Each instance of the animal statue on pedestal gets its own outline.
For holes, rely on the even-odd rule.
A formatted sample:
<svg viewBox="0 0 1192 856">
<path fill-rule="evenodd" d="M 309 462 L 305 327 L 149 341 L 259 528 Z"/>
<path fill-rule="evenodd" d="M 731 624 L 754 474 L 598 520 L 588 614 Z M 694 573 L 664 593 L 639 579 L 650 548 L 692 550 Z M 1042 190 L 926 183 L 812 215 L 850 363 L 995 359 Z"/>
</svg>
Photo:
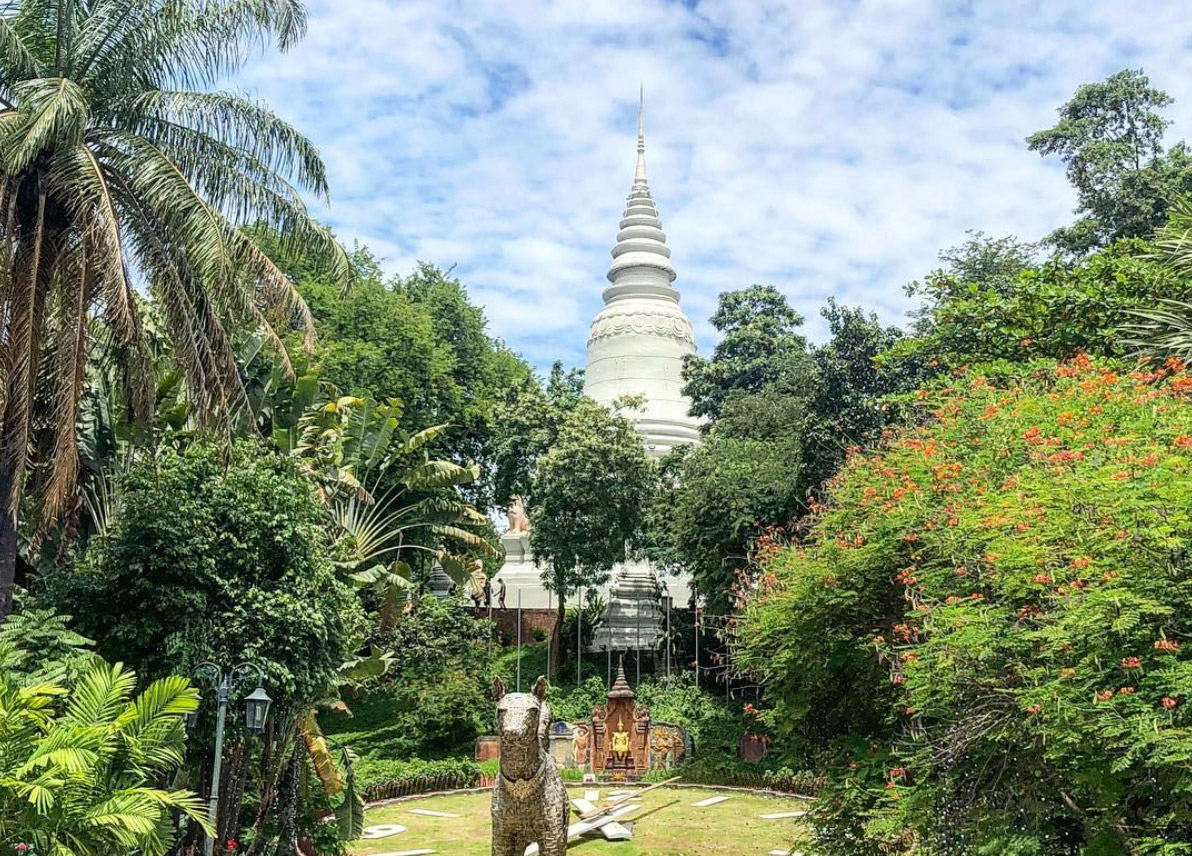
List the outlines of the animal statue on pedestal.
<svg viewBox="0 0 1192 856">
<path fill-rule="evenodd" d="M 556 765 L 547 750 L 552 713 L 545 699 L 547 685 L 544 677 L 539 677 L 531 693 L 508 693 L 499 677 L 493 680 L 493 693 L 497 703 L 497 731 L 500 742 L 500 769 L 492 799 L 492 856 L 523 856 L 528 845 L 537 842 L 541 856 L 564 856 L 567 842 L 568 797 Z"/>
</svg>

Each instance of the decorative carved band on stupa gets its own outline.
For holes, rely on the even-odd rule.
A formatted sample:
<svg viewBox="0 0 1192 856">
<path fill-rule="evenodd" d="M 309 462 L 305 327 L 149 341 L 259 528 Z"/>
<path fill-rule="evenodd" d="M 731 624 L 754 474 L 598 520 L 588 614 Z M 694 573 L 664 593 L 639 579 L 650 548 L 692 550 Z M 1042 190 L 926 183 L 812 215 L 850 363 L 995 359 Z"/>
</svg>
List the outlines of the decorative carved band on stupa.
<svg viewBox="0 0 1192 856">
<path fill-rule="evenodd" d="M 640 309 L 628 314 L 607 316 L 593 322 L 588 339 L 588 345 L 599 339 L 628 334 L 637 334 L 669 337 L 694 347 L 695 342 L 692 324 L 687 318 L 675 315 L 674 311 L 648 311 Z"/>
</svg>

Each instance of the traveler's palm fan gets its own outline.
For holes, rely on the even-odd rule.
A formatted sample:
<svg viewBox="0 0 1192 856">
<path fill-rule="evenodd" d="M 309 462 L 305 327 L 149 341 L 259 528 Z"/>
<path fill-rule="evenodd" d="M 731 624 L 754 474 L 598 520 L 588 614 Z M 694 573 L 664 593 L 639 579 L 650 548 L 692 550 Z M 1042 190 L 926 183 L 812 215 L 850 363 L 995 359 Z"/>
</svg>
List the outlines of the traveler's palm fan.
<svg viewBox="0 0 1192 856">
<path fill-rule="evenodd" d="M 0 0 L 0 378 L 0 581 L 0 620 L 8 613 L 16 551 L 15 521 L 36 426 L 44 466 L 37 469 L 47 520 L 57 516 L 72 493 L 78 467 L 76 420 L 88 348 L 88 316 L 94 316 L 122 359 L 131 413 L 144 415 L 152 399 L 135 290 L 150 294 L 159 306 L 200 422 L 226 426 L 244 415 L 247 403 L 228 337 L 229 325 L 249 323 L 266 331 L 287 367 L 289 360 L 273 328 L 297 324 L 313 335 L 309 313 L 291 284 L 242 227 L 261 224 L 307 253 L 323 254 L 344 275 L 348 262 L 330 235 L 309 217 L 298 190 L 326 195 L 324 167 L 312 144 L 264 106 L 237 95 L 209 90 L 241 66 L 254 49 L 273 43 L 284 50 L 303 34 L 306 13 L 298 0 Z"/>
</svg>

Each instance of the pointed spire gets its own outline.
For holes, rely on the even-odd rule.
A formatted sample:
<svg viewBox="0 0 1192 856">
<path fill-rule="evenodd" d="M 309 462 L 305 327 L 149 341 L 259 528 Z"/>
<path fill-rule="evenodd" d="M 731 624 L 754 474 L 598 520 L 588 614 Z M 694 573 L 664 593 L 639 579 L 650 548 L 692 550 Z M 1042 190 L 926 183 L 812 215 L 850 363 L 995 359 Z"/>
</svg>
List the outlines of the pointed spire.
<svg viewBox="0 0 1192 856">
<path fill-rule="evenodd" d="M 661 274 L 666 280 L 664 284 L 669 285 L 677 277 L 669 260 L 670 252 L 665 243 L 666 239 L 646 178 L 644 131 L 644 84 L 639 91 L 639 113 L 636 172 L 617 235 L 617 243 L 612 252 L 614 261 L 607 274 L 609 281 L 616 284 L 622 279 L 641 283 L 643 273 L 648 279 Z"/>
<path fill-rule="evenodd" d="M 646 173 L 644 131 L 644 82 L 639 87 L 639 115 L 637 149 L 637 161 L 635 175 L 635 184 L 647 184 Z"/>
<path fill-rule="evenodd" d="M 624 669 L 624 655 L 621 653 L 618 665 L 617 675 L 611 688 L 607 696 L 609 699 L 620 698 L 635 698 L 635 694 L 628 684 Z"/>
</svg>

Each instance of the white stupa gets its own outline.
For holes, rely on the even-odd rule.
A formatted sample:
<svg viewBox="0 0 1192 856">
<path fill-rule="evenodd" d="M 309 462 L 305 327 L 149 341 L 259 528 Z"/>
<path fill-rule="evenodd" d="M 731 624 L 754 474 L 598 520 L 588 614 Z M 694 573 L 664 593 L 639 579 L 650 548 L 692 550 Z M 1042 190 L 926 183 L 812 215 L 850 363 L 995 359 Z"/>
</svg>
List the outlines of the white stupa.
<svg viewBox="0 0 1192 856">
<path fill-rule="evenodd" d="M 644 397 L 644 409 L 625 413 L 635 422 L 651 455 L 661 456 L 676 446 L 699 442 L 699 422 L 688 414 L 692 403 L 683 393 L 682 365 L 685 357 L 696 352 L 692 325 L 680 306 L 679 293 L 672 285 L 676 277 L 656 206 L 649 189 L 646 172 L 643 110 L 639 107 L 636 173 L 612 252 L 613 261 L 606 275 L 611 284 L 602 294 L 605 305 L 592 322 L 588 339 L 585 394 L 608 407 L 627 395 Z"/>
<path fill-rule="evenodd" d="M 612 251 L 613 261 L 606 276 L 611 284 L 603 291 L 604 306 L 590 325 L 584 393 L 608 407 L 627 396 L 642 397 L 643 407 L 622 413 L 635 423 L 648 453 L 659 457 L 677 446 L 699 442 L 699 420 L 687 414 L 692 403 L 683 393 L 682 366 L 684 357 L 696 351 L 693 328 L 679 304 L 679 292 L 672 286 L 676 276 L 657 209 L 647 184 L 643 113 L 639 104 L 636 172 Z M 648 563 L 632 562 L 616 567 L 599 595 L 610 605 L 594 641 L 594 649 L 619 651 L 652 648 L 662 629 L 661 595 L 664 587 Z M 515 608 L 519 598 L 524 608 L 545 608 L 555 601 L 541 585 L 541 570 L 534 564 L 527 527 L 520 515 L 501 539 L 507 560 L 496 576 L 508 586 L 507 607 Z M 667 579 L 664 590 L 678 608 L 686 607 L 690 592 L 687 578 Z"/>
</svg>

